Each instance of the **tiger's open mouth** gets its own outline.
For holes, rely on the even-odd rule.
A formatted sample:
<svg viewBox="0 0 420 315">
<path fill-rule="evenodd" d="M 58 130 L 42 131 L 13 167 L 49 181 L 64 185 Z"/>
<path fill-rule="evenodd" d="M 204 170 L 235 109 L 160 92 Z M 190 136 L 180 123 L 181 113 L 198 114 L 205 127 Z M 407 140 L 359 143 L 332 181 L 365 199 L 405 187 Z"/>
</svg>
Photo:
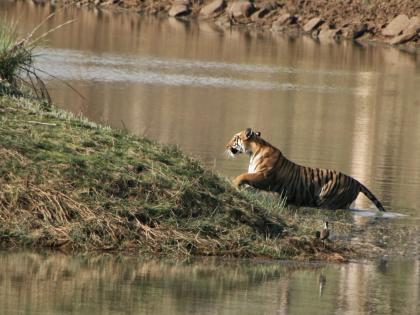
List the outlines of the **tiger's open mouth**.
<svg viewBox="0 0 420 315">
<path fill-rule="evenodd" d="M 236 154 L 239 152 L 237 149 L 231 147 L 230 150 L 231 153 L 235 155 Z"/>
</svg>

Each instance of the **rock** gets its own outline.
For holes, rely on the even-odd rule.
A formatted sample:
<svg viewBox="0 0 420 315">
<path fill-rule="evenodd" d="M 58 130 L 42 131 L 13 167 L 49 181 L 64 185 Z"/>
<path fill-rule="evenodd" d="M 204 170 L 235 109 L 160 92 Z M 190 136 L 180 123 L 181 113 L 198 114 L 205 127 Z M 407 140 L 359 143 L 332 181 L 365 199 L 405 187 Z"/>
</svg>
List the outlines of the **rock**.
<svg viewBox="0 0 420 315">
<path fill-rule="evenodd" d="M 364 34 L 368 29 L 368 25 L 365 23 L 357 23 L 353 25 L 352 24 L 350 36 L 351 34 L 351 39 L 356 39 L 364 35 Z"/>
<path fill-rule="evenodd" d="M 277 20 L 272 24 L 275 24 L 281 26 L 295 23 L 297 19 L 296 17 L 288 13 L 286 13 L 277 18 Z"/>
<path fill-rule="evenodd" d="M 416 33 L 420 32 L 420 16 L 416 16 L 411 18 L 409 24 L 405 30 L 404 29 L 403 34 Z"/>
<path fill-rule="evenodd" d="M 253 21 L 257 21 L 263 18 L 268 15 L 271 11 L 275 10 L 278 6 L 276 2 L 272 1 L 271 1 L 264 3 L 259 9 L 259 10 L 252 14 L 251 18 Z"/>
<path fill-rule="evenodd" d="M 274 10 L 278 8 L 278 4 L 277 1 L 268 1 L 270 2 L 265 2 L 261 7 L 261 9 L 263 9 L 267 11 L 268 12 Z"/>
<path fill-rule="evenodd" d="M 216 19 L 215 22 L 216 25 L 222 28 L 227 28 L 231 27 L 232 23 L 231 19 L 227 16 L 222 15 L 221 17 Z"/>
<path fill-rule="evenodd" d="M 410 33 L 404 34 L 394 37 L 390 42 L 390 44 L 395 45 L 402 44 L 408 41 L 409 41 L 414 38 L 417 34 L 417 32 L 414 32 Z"/>
<path fill-rule="evenodd" d="M 175 0 L 171 8 L 168 13 L 170 17 L 178 17 L 187 15 L 191 12 L 190 7 L 190 3 L 189 1 L 181 0 L 177 0 L 176 2 Z"/>
<path fill-rule="evenodd" d="M 271 30 L 274 31 L 282 31 L 286 28 L 285 26 L 296 23 L 297 19 L 296 17 L 288 13 L 285 13 L 279 17 L 273 22 Z"/>
<path fill-rule="evenodd" d="M 228 13 L 231 18 L 235 18 L 248 17 L 255 11 L 255 7 L 254 6 L 251 2 L 247 1 L 237 1 L 232 3 L 228 9 Z"/>
<path fill-rule="evenodd" d="M 410 20 L 406 15 L 402 14 L 400 14 L 389 23 L 382 31 L 382 35 L 387 36 L 396 36 L 400 34 L 404 29 L 406 29 L 410 22 Z"/>
<path fill-rule="evenodd" d="M 342 28 L 342 30 L 341 34 L 343 38 L 348 39 L 355 39 L 359 38 L 369 31 L 369 25 L 366 23 L 362 23 L 354 22 L 356 23 L 352 24 L 346 26 Z"/>
<path fill-rule="evenodd" d="M 420 31 L 420 17 L 412 17 L 407 27 L 403 32 L 402 34 L 393 38 L 389 43 L 393 45 L 402 44 L 415 38 Z"/>
<path fill-rule="evenodd" d="M 318 27 L 325 22 L 321 19 L 322 18 L 316 17 L 308 21 L 303 27 L 304 32 L 309 33 L 316 29 Z"/>
<path fill-rule="evenodd" d="M 341 32 L 341 30 L 337 29 L 329 29 L 325 28 L 327 29 L 323 29 L 319 32 L 318 37 L 321 41 L 325 41 L 330 40 L 337 39 L 338 36 Z"/>
<path fill-rule="evenodd" d="M 255 22 L 260 20 L 264 18 L 264 16 L 268 14 L 270 12 L 268 11 L 263 10 L 265 9 L 261 9 L 255 12 L 251 15 L 251 20 Z"/>
<path fill-rule="evenodd" d="M 200 15 L 207 17 L 209 17 L 217 14 L 223 11 L 226 6 L 226 1 L 224 0 L 216 0 L 205 6 L 200 10 Z"/>
</svg>

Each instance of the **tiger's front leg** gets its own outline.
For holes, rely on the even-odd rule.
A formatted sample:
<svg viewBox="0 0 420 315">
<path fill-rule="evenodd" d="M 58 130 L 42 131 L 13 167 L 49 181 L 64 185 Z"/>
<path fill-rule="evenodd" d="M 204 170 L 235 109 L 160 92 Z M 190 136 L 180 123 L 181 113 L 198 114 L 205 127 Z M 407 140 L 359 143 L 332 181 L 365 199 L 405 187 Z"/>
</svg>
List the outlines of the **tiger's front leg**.
<svg viewBox="0 0 420 315">
<path fill-rule="evenodd" d="M 263 173 L 243 173 L 235 178 L 233 181 L 234 186 L 238 188 L 242 185 L 247 184 L 254 187 L 260 186 L 261 184 L 265 179 L 265 177 Z"/>
</svg>

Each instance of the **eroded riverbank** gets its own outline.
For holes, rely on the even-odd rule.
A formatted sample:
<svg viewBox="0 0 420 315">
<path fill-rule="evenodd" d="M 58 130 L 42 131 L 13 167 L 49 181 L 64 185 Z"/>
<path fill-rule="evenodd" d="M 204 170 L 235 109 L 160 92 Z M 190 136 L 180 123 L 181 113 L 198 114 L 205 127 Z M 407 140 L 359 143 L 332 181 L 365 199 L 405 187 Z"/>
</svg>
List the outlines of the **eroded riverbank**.
<svg viewBox="0 0 420 315">
<path fill-rule="evenodd" d="M 402 45 L 406 48 L 419 50 L 420 14 L 420 3 L 415 0 L 393 0 L 387 1 L 373 0 L 369 1 L 357 0 L 343 0 L 330 2 L 326 0 L 308 1 L 274 1 L 270 0 L 244 1 L 209 0 L 205 1 L 177 0 L 142 1 L 130 0 L 107 1 L 103 0 L 60 0 L 59 3 L 102 8 L 127 9 L 143 14 L 160 15 L 186 19 L 202 19 L 213 20 L 222 27 L 244 27 L 252 29 L 271 31 L 276 33 L 285 32 L 293 36 L 304 34 L 323 41 L 338 41 L 343 40 L 374 41 L 397 45 Z M 38 0 L 35 2 L 44 3 L 48 1 Z"/>
</svg>

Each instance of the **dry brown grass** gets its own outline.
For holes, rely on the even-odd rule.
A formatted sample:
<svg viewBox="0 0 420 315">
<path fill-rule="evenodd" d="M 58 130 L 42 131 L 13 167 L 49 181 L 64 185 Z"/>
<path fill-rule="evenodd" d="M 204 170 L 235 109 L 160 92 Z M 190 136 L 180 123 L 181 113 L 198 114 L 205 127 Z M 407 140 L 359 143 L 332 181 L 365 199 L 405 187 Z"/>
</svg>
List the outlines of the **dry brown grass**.
<svg viewBox="0 0 420 315">
<path fill-rule="evenodd" d="M 134 137 L 122 132 L 99 126 L 59 110 L 44 108 L 39 102 L 18 98 L 0 97 L 0 242 L 5 246 L 25 246 L 79 251 L 106 250 L 131 252 L 157 256 L 209 255 L 244 257 L 264 257 L 290 259 L 331 259 L 339 261 L 352 257 L 354 253 L 346 243 L 340 241 L 323 244 L 314 239 L 314 233 L 324 215 L 316 211 L 286 208 L 278 198 L 265 197 L 261 194 L 246 191 L 238 192 L 226 180 L 203 168 L 199 162 L 186 156 L 176 148 L 160 145 L 145 139 Z M 340 216 L 335 212 L 334 216 L 339 220 Z"/>
</svg>

